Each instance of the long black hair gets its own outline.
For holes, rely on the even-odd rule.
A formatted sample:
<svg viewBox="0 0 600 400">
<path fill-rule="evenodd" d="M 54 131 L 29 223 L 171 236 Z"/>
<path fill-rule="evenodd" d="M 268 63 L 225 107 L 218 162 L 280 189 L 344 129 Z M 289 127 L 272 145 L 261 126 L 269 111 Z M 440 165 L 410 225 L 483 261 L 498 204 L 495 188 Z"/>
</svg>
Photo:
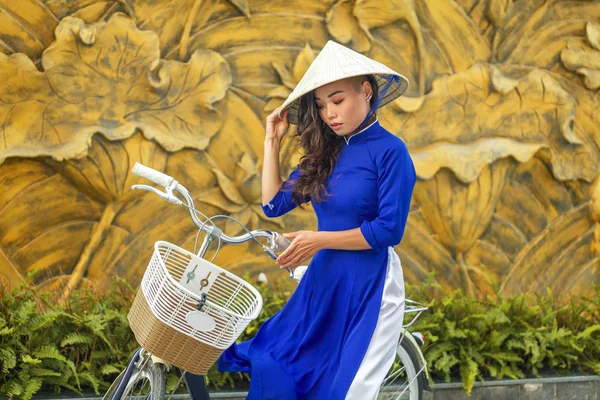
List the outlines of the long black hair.
<svg viewBox="0 0 600 400">
<path fill-rule="evenodd" d="M 300 176 L 296 181 L 292 189 L 292 199 L 299 206 L 308 195 L 314 203 L 324 201 L 327 197 L 326 183 L 333 170 L 344 141 L 343 137 L 337 135 L 322 119 L 316 104 L 314 90 L 299 98 L 298 122 L 295 136 L 304 152 L 299 164 Z M 370 83 L 373 91 L 370 102 L 372 107 L 378 96 L 378 86 L 374 75 L 366 75 L 360 85 L 366 80 Z"/>
</svg>

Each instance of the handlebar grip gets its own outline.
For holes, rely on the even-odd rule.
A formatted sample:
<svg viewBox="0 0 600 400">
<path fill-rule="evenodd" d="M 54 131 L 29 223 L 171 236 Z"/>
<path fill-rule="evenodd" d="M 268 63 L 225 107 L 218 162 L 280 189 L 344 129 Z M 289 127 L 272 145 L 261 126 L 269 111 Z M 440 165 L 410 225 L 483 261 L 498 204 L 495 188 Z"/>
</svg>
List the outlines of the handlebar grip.
<svg viewBox="0 0 600 400">
<path fill-rule="evenodd" d="M 133 174 L 147 179 L 157 184 L 166 188 L 168 186 L 173 182 L 174 178 L 167 175 L 137 162 L 136 162 L 132 170 Z"/>
</svg>

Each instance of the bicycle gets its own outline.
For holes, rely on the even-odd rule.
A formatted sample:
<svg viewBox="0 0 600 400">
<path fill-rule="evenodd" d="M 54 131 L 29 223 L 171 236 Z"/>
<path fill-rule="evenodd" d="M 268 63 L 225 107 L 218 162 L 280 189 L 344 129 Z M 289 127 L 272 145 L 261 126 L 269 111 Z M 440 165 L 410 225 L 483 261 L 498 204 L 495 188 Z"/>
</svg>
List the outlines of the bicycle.
<svg viewBox="0 0 600 400">
<path fill-rule="evenodd" d="M 209 396 L 204 376 L 223 351 L 235 341 L 251 321 L 257 318 L 262 307 L 262 298 L 256 289 L 240 278 L 212 264 L 223 242 L 236 245 L 254 239 L 273 260 L 289 246 L 291 242 L 278 233 L 261 229 L 251 231 L 233 218 L 225 215 L 216 215 L 209 218 L 195 209 L 193 200 L 187 189 L 172 177 L 136 162 L 132 172 L 164 188 L 164 192 L 148 185 L 133 185 L 132 189 L 151 191 L 166 201 L 188 208 L 190 216 L 197 227 L 196 246 L 200 232 L 204 232 L 205 236 L 199 250 L 192 253 L 167 242 L 158 241 L 128 316 L 132 330 L 141 347 L 136 350 L 125 368 L 115 380 L 102 399 L 113 400 L 139 397 L 160 400 L 166 398 L 166 373 L 171 367 L 178 367 L 181 376 L 169 399 L 184 381 L 191 398 L 195 400 L 208 400 Z M 383 383 L 382 392 L 386 399 L 399 399 L 420 400 L 428 384 L 427 364 L 420 349 L 423 343 L 422 335 L 407 330 L 428 307 L 407 299 L 405 313 L 416 313 L 413 319 L 402 327 L 401 337 L 397 346 L 394 366 Z M 228 236 L 213 223 L 215 218 L 228 218 L 240 224 L 247 233 L 234 237 Z M 214 241 L 218 241 L 217 251 L 210 262 L 204 258 L 209 247 Z M 294 270 L 287 269 L 290 276 L 299 282 L 306 267 L 299 267 Z M 267 244 L 262 243 L 259 238 L 267 239 Z M 205 217 L 203 222 L 197 215 Z M 182 201 L 175 193 L 182 195 Z"/>
</svg>

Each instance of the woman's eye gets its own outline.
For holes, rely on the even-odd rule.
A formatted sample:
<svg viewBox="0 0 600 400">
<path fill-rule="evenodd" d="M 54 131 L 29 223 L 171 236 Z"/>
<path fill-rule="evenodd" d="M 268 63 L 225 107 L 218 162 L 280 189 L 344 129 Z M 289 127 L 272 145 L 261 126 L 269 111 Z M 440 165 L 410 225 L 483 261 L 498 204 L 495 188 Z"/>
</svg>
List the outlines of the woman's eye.
<svg viewBox="0 0 600 400">
<path fill-rule="evenodd" d="M 343 99 L 339 100 L 334 101 L 334 104 L 337 105 L 338 105 L 343 102 Z"/>
<path fill-rule="evenodd" d="M 323 106 L 318 104 L 316 104 L 317 109 L 320 110 L 324 107 Z"/>
</svg>

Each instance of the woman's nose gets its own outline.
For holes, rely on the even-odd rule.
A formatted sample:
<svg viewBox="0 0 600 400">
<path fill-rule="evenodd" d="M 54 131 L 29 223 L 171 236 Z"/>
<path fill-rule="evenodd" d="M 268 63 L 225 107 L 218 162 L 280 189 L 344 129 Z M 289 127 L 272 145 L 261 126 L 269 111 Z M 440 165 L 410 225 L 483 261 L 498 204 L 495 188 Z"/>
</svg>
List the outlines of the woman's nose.
<svg viewBox="0 0 600 400">
<path fill-rule="evenodd" d="M 334 110 L 333 107 L 327 107 L 327 115 L 330 120 L 336 117 L 337 115 Z"/>
</svg>

